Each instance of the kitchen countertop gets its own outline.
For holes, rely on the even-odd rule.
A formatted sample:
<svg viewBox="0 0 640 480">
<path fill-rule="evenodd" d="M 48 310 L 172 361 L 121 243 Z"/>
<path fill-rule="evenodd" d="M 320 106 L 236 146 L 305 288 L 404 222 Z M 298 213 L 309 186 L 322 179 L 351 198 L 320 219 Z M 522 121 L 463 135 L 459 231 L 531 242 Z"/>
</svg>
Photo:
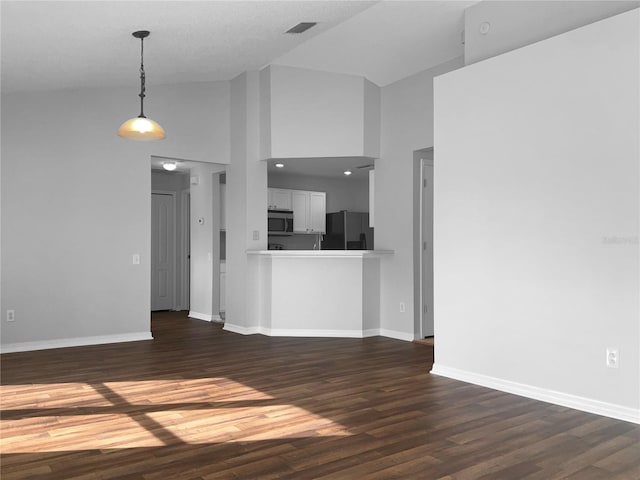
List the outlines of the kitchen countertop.
<svg viewBox="0 0 640 480">
<path fill-rule="evenodd" d="M 309 258 L 313 257 L 322 258 L 336 258 L 355 257 L 376 256 L 394 254 L 394 250 L 247 250 L 246 254 L 253 255 L 260 255 L 276 257 L 302 257 Z"/>
</svg>

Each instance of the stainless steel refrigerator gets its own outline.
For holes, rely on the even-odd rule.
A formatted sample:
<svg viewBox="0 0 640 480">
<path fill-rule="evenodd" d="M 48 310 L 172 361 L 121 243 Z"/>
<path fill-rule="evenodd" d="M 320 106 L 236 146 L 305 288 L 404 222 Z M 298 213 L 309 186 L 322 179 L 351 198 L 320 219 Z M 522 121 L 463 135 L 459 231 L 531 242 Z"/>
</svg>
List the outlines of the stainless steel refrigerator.
<svg viewBox="0 0 640 480">
<path fill-rule="evenodd" d="M 351 212 L 343 210 L 344 211 L 326 214 L 326 234 L 322 243 L 322 250 L 374 250 L 374 243 L 373 228 L 369 227 L 369 214 L 365 212 Z"/>
</svg>

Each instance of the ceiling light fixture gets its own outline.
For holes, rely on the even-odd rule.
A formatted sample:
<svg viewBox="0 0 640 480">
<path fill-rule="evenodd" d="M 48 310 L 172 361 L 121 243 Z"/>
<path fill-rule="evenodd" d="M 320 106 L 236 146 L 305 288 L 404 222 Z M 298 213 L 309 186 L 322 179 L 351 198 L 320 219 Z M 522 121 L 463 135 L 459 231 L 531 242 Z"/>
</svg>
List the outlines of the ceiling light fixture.
<svg viewBox="0 0 640 480">
<path fill-rule="evenodd" d="M 277 168 L 283 168 L 284 166 L 284 164 L 282 163 L 276 163 L 275 166 Z"/>
<path fill-rule="evenodd" d="M 175 162 L 163 162 L 162 165 L 163 168 L 168 171 L 172 171 L 176 170 L 177 166 L 177 163 Z"/>
<path fill-rule="evenodd" d="M 140 98 L 140 115 L 124 122 L 118 130 L 118 135 L 124 138 L 136 140 L 149 140 L 164 139 L 166 135 L 162 127 L 156 122 L 148 118 L 144 115 L 145 81 L 145 74 L 143 60 L 143 40 L 149 35 L 149 31 L 144 30 L 131 33 L 136 38 L 140 39 L 141 43 L 141 52 L 140 75 L 141 87 L 139 96 Z"/>
<path fill-rule="evenodd" d="M 353 173 L 349 170 L 347 170 L 343 172 L 344 174 L 344 175 L 348 176 L 352 174 Z"/>
</svg>

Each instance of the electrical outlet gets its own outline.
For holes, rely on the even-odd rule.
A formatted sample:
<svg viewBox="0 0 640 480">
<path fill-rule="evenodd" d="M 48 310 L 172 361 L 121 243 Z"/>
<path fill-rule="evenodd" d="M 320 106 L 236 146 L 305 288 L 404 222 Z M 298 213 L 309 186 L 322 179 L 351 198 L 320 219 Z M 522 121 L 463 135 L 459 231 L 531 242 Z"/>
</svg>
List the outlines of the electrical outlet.
<svg viewBox="0 0 640 480">
<path fill-rule="evenodd" d="M 7 310 L 6 315 L 6 321 L 9 322 L 14 322 L 15 320 L 15 310 Z"/>
<path fill-rule="evenodd" d="M 617 349 L 611 348 L 607 348 L 606 351 L 606 363 L 607 367 L 612 368 L 618 368 L 619 366 L 619 353 Z"/>
<path fill-rule="evenodd" d="M 132 264 L 135 265 L 139 265 L 140 263 L 140 254 L 133 254 L 132 257 Z"/>
<path fill-rule="evenodd" d="M 255 241 L 259 240 L 260 237 L 259 234 L 260 233 L 259 230 L 254 230 L 253 233 L 253 240 Z"/>
<path fill-rule="evenodd" d="M 402 313 L 406 312 L 405 311 L 405 304 L 404 302 L 400 302 L 399 307 L 399 311 Z"/>
</svg>

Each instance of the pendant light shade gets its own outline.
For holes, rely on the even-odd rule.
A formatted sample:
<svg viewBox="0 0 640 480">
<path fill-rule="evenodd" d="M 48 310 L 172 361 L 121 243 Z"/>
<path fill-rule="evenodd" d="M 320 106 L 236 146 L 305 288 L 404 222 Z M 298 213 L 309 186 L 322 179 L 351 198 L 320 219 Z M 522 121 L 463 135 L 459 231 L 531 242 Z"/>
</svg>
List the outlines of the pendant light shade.
<svg viewBox="0 0 640 480">
<path fill-rule="evenodd" d="M 118 130 L 118 135 L 125 138 L 137 140 L 150 140 L 163 139 L 167 136 L 164 130 L 158 123 L 151 119 L 144 117 L 134 117 L 124 122 Z"/>
<path fill-rule="evenodd" d="M 166 136 L 164 129 L 155 121 L 146 117 L 144 113 L 145 83 L 145 75 L 143 59 L 143 40 L 149 35 L 150 31 L 135 31 L 132 35 L 141 40 L 141 54 L 140 75 L 141 87 L 139 96 L 140 98 L 140 115 L 124 122 L 117 131 L 118 135 L 124 138 L 136 140 L 153 140 L 164 139 Z"/>
</svg>

